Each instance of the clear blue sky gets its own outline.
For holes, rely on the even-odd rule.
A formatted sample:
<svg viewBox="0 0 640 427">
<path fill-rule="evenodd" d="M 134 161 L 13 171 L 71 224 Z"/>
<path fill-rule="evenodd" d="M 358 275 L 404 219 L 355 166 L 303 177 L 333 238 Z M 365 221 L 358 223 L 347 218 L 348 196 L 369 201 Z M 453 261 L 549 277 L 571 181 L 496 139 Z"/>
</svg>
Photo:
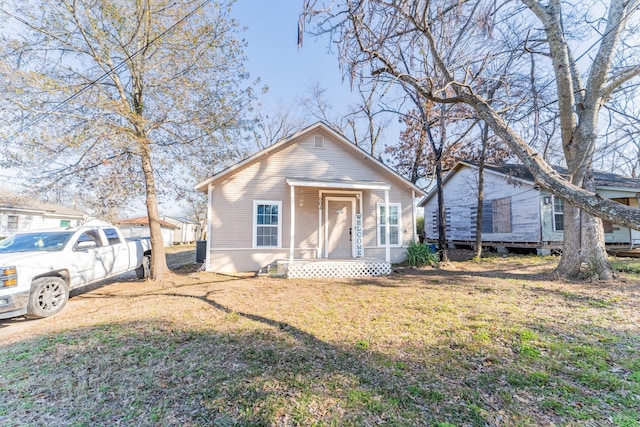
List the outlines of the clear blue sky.
<svg viewBox="0 0 640 427">
<path fill-rule="evenodd" d="M 349 89 L 348 81 L 342 82 L 342 76 L 336 54 L 328 54 L 328 38 L 317 39 L 305 34 L 303 48 L 297 49 L 297 27 L 299 16 L 302 10 L 303 0 L 237 0 L 233 7 L 233 14 L 239 21 L 241 25 L 247 27 L 244 36 L 248 44 L 246 49 L 247 67 L 253 79 L 260 77 L 262 84 L 269 87 L 269 93 L 261 99 L 267 107 L 295 108 L 297 99 L 305 95 L 306 90 L 318 83 L 327 90 L 327 97 L 334 105 L 333 112 L 343 111 L 353 96 Z M 316 121 L 310 118 L 310 122 Z"/>
</svg>

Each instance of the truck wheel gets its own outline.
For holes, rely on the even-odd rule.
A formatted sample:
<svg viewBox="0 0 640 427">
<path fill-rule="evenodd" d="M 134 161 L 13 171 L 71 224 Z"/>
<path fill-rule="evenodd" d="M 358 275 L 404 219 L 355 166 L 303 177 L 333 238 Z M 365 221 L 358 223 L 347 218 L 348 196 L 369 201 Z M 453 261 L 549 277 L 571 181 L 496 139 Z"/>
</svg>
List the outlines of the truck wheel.
<svg viewBox="0 0 640 427">
<path fill-rule="evenodd" d="M 27 318 L 40 318 L 52 316 L 62 310 L 66 303 L 69 297 L 69 293 L 67 283 L 62 279 L 58 277 L 42 277 L 33 281 L 27 309 Z"/>
<path fill-rule="evenodd" d="M 150 276 L 150 265 L 151 261 L 150 256 L 144 256 L 142 259 L 142 264 L 134 270 L 138 279 L 142 279 L 146 278 Z"/>
</svg>

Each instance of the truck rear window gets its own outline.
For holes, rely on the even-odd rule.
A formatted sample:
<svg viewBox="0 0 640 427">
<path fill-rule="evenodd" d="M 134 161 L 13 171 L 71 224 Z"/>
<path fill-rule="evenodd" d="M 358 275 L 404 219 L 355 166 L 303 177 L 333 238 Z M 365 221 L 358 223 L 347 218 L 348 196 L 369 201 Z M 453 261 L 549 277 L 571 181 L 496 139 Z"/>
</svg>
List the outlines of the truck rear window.
<svg viewBox="0 0 640 427">
<path fill-rule="evenodd" d="M 120 238 L 117 232 L 114 228 L 107 228 L 103 230 L 108 240 L 108 244 L 111 245 L 122 243 Z"/>
</svg>

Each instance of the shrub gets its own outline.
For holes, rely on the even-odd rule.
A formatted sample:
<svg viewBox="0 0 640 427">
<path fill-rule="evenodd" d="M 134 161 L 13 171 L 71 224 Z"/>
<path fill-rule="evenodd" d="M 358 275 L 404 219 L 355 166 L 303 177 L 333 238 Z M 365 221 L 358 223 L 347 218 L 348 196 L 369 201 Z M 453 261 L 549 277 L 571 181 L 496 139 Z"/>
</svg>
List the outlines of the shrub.
<svg viewBox="0 0 640 427">
<path fill-rule="evenodd" d="M 431 245 L 417 243 L 415 242 L 411 242 L 407 249 L 406 253 L 407 257 L 407 264 L 418 267 L 428 265 L 437 266 L 439 262 L 438 252 L 433 251 Z"/>
</svg>

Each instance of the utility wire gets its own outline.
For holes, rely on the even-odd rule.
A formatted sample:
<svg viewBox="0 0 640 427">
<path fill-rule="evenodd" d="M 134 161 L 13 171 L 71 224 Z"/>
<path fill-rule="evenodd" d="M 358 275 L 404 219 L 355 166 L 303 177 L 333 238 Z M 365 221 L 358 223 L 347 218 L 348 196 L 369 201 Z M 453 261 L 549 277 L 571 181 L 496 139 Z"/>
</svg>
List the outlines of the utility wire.
<svg viewBox="0 0 640 427">
<path fill-rule="evenodd" d="M 43 121 L 50 115 L 60 110 L 63 106 L 79 96 L 86 91 L 110 75 L 124 67 L 128 62 L 150 46 L 170 32 L 212 1 L 213 0 L 206 0 L 186 15 L 133 53 L 129 55 L 118 64 L 105 72 L 99 77 L 93 80 L 88 84 L 68 97 L 61 101 L 49 110 L 37 115 L 37 117 L 21 126 L 0 141 L 0 145 L 7 142 L 18 134 L 32 127 L 37 125 Z M 25 21 L 1 8 L 0 11 L 27 26 L 31 26 Z"/>
</svg>

